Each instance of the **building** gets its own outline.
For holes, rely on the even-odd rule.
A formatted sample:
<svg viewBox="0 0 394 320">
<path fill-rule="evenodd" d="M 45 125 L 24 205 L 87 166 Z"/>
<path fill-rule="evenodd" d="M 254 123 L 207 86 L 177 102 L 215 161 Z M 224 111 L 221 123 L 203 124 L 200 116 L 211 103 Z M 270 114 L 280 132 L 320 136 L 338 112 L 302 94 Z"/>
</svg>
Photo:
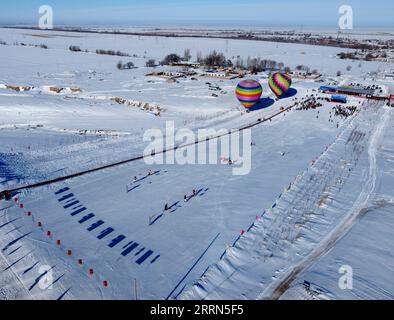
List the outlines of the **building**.
<svg viewBox="0 0 394 320">
<path fill-rule="evenodd" d="M 327 86 L 322 86 L 318 89 L 324 93 L 334 93 L 336 92 L 336 88 L 331 87 Z"/>
<path fill-rule="evenodd" d="M 375 96 L 375 89 L 365 88 L 359 87 L 361 88 L 351 86 L 333 87 L 326 86 L 322 86 L 318 89 L 324 93 L 335 93 L 347 95 L 351 95 L 363 97 L 370 98 Z"/>
<path fill-rule="evenodd" d="M 200 63 L 192 62 L 177 62 L 179 63 L 174 63 L 170 64 L 173 66 L 182 67 L 192 68 L 197 69 L 201 67 L 201 64 Z"/>
<path fill-rule="evenodd" d="M 347 87 L 340 87 L 336 88 L 336 92 L 342 94 L 352 95 L 370 98 L 371 97 L 373 97 L 375 93 L 375 89 L 362 88 L 358 88 L 349 86 L 350 87 L 346 86 Z"/>
<path fill-rule="evenodd" d="M 181 78 L 186 76 L 186 74 L 182 72 L 164 71 L 160 72 L 153 72 L 145 75 L 148 76 L 153 76 L 165 78 L 173 78 L 173 79 L 177 78 Z"/>
<path fill-rule="evenodd" d="M 308 75 L 309 74 L 305 71 L 297 71 L 299 70 L 292 72 L 293 77 L 302 78 L 306 78 Z"/>
<path fill-rule="evenodd" d="M 346 96 L 336 95 L 332 95 L 331 97 L 331 101 L 334 102 L 343 103 L 347 103 L 347 98 Z"/>
<path fill-rule="evenodd" d="M 392 71 L 387 71 L 384 76 L 385 76 L 385 79 L 394 80 L 394 70 L 390 70 Z"/>
<path fill-rule="evenodd" d="M 231 80 L 237 78 L 238 78 L 241 76 L 240 74 L 227 71 L 225 71 L 217 72 L 212 70 L 208 70 L 198 75 L 202 77 L 207 77 L 214 78 Z"/>
</svg>

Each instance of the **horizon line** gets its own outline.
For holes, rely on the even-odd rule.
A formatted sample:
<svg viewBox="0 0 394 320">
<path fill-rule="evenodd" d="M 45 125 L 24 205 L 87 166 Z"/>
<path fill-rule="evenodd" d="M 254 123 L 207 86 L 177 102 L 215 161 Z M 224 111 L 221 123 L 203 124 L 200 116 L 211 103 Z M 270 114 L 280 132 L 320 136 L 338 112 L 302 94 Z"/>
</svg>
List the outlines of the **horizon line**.
<svg viewBox="0 0 394 320">
<path fill-rule="evenodd" d="M 290 23 L 286 24 L 274 23 L 258 23 L 258 21 L 224 21 L 220 22 L 216 21 L 200 20 L 191 21 L 189 20 L 165 20 L 152 22 L 150 21 L 141 21 L 137 20 L 132 22 L 97 22 L 93 21 L 89 22 L 67 22 L 65 21 L 57 23 L 57 27 L 94 27 L 98 26 L 105 27 L 137 27 L 141 26 L 148 27 L 209 27 L 213 26 L 218 27 L 231 27 L 235 28 L 240 27 L 247 27 L 251 28 L 255 27 L 260 28 L 324 28 L 339 29 L 338 25 L 333 25 L 328 23 L 324 24 L 302 23 Z M 374 24 L 356 24 L 352 30 L 344 30 L 344 32 L 350 32 L 358 29 L 359 28 L 394 28 L 394 24 L 392 25 L 384 24 L 380 25 Z M 28 26 L 30 27 L 37 26 L 37 22 L 19 22 L 12 21 L 8 22 L 0 22 L 0 26 L 4 27 L 8 26 L 12 27 L 23 26 Z"/>
</svg>

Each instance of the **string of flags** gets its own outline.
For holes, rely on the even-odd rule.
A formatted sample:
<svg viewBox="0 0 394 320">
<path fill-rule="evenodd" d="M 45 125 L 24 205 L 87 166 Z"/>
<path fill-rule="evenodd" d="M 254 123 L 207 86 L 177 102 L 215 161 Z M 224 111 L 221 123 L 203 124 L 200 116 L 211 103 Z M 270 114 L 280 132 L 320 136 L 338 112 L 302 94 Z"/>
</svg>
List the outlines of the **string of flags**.
<svg viewBox="0 0 394 320">
<path fill-rule="evenodd" d="M 242 229 L 240 234 L 237 238 L 232 245 L 227 244 L 225 250 L 219 259 L 222 259 L 227 252 L 234 247 L 235 247 L 239 240 L 247 234 L 255 225 L 262 218 L 267 214 L 272 214 L 273 210 L 277 205 L 277 202 L 284 194 L 289 192 L 294 184 L 296 184 L 298 180 L 302 178 L 302 175 L 298 175 L 289 185 L 283 188 L 283 192 L 279 195 L 274 203 L 271 207 L 267 209 L 260 215 L 256 215 L 255 220 L 246 231 Z M 23 203 L 19 203 L 19 197 L 13 197 L 14 201 L 16 205 L 18 205 L 20 209 L 24 210 L 25 214 L 29 217 L 31 217 L 34 222 L 35 218 L 31 211 L 26 211 Z M 333 141 L 332 143 L 326 146 L 324 151 L 317 157 L 311 161 L 311 167 L 313 167 L 322 155 L 328 151 L 329 149 L 336 141 Z M 46 230 L 46 234 L 48 238 L 54 239 L 54 233 L 50 230 Z M 45 232 L 42 221 L 38 221 L 36 226 L 44 232 Z M 69 257 L 73 257 L 73 253 L 72 249 L 67 249 L 65 254 Z M 62 246 L 62 242 L 60 239 L 56 239 L 55 243 L 60 249 Z M 85 265 L 83 259 L 79 258 L 77 260 L 77 264 L 81 266 Z M 103 280 L 102 283 L 103 287 L 108 288 L 109 284 L 108 280 Z M 93 269 L 89 267 L 88 272 L 89 277 L 95 274 Z M 204 271 L 203 275 L 209 270 L 210 266 Z M 340 136 L 339 134 L 336 136 L 337 140 Z"/>
<path fill-rule="evenodd" d="M 267 214 L 272 214 L 273 210 L 278 204 L 278 200 L 280 200 L 282 196 L 290 191 L 293 185 L 294 185 L 302 178 L 302 174 L 298 174 L 289 185 L 283 188 L 283 192 L 279 195 L 271 207 L 266 209 L 261 215 L 256 215 L 256 219 L 255 220 L 246 231 L 242 229 L 240 234 L 234 242 L 232 246 L 227 244 L 225 250 L 221 256 L 220 259 L 222 259 L 229 250 L 234 247 L 243 236 L 244 236 L 255 226 L 256 222 L 257 222 Z M 336 141 L 335 139 L 333 142 L 328 145 L 326 145 L 325 150 L 318 156 L 314 159 L 312 161 L 310 166 L 312 167 L 317 163 L 321 156 L 323 156 L 332 146 Z M 338 139 L 340 135 L 339 133 L 336 137 Z"/>
<path fill-rule="evenodd" d="M 18 197 L 14 197 L 14 202 L 19 208 L 23 210 L 26 216 L 31 217 L 33 222 L 35 221 L 35 217 L 31 211 L 29 211 L 25 210 L 25 208 L 24 204 L 20 202 Z M 55 239 L 54 237 L 54 233 L 50 230 L 44 230 L 44 225 L 42 221 L 38 221 L 36 224 L 37 228 L 41 230 L 47 237 L 53 240 Z M 71 257 L 70 258 L 74 256 L 74 253 L 72 249 L 68 249 L 65 251 L 66 255 L 66 256 Z M 63 247 L 61 239 L 57 239 L 56 238 L 55 243 L 57 247 L 61 248 Z M 77 264 L 80 266 L 84 266 L 85 264 L 83 259 L 79 258 L 77 258 Z M 101 285 L 105 288 L 109 288 L 109 284 L 108 280 L 103 280 Z M 93 268 L 88 268 L 88 274 L 92 279 L 92 277 L 95 273 Z"/>
</svg>

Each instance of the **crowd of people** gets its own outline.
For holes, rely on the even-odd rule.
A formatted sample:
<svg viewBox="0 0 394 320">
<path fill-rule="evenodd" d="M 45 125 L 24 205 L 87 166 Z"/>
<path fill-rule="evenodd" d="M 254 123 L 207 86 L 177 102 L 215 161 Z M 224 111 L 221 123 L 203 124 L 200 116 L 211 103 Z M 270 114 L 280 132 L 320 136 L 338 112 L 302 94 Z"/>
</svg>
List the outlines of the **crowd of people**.
<svg viewBox="0 0 394 320">
<path fill-rule="evenodd" d="M 298 106 L 297 106 L 296 110 L 301 111 L 312 110 L 316 110 L 324 106 L 323 103 L 326 102 L 331 102 L 331 99 L 329 97 L 319 96 L 313 95 L 308 95 L 303 99 L 297 102 Z M 336 123 L 337 128 L 339 128 L 339 121 L 334 119 L 334 118 L 338 117 L 344 120 L 354 115 L 358 108 L 354 105 L 350 106 L 343 104 L 338 104 L 333 107 L 329 113 L 329 118 L 328 122 L 332 123 Z M 317 111 L 316 119 L 320 119 L 320 110 Z"/>
<path fill-rule="evenodd" d="M 320 101 L 319 103 L 318 100 L 319 98 L 313 96 L 309 97 L 308 97 L 304 100 L 299 102 L 299 107 L 298 107 L 295 109 L 299 111 L 302 110 L 309 110 L 313 109 L 314 110 L 324 106 L 323 105 Z"/>
<path fill-rule="evenodd" d="M 337 105 L 332 108 L 332 112 L 330 112 L 330 116 L 332 113 L 334 116 L 338 116 L 344 119 L 346 119 L 351 116 L 357 111 L 357 107 L 353 106 L 347 106 Z"/>
</svg>

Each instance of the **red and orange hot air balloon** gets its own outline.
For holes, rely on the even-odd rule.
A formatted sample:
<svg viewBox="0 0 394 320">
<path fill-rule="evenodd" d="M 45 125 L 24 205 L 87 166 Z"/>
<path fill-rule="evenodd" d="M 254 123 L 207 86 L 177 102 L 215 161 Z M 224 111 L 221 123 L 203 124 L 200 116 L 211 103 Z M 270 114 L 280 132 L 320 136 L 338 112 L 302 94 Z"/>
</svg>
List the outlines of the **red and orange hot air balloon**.
<svg viewBox="0 0 394 320">
<path fill-rule="evenodd" d="M 259 102 L 262 94 L 262 87 L 258 81 L 254 80 L 244 80 L 240 82 L 239 82 L 236 88 L 235 92 L 238 99 L 242 105 L 246 108 L 250 108 L 252 107 Z"/>
</svg>

